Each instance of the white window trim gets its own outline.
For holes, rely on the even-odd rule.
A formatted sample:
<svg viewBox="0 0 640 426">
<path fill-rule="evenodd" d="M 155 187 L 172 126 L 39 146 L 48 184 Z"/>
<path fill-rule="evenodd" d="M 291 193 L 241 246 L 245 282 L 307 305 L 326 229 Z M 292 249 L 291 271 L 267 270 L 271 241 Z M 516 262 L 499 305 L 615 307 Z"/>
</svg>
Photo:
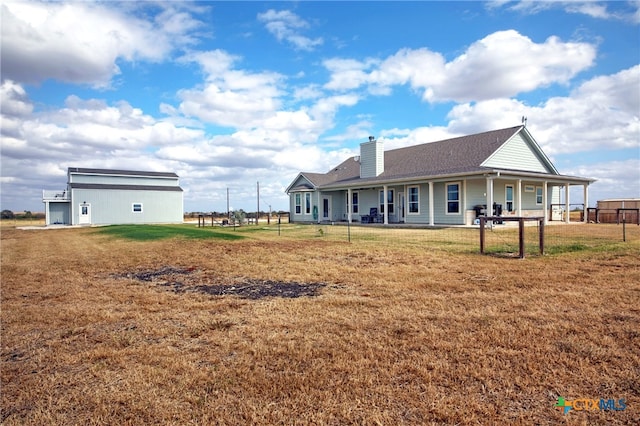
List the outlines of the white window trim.
<svg viewBox="0 0 640 426">
<path fill-rule="evenodd" d="M 536 205 L 542 205 L 544 201 L 544 191 L 542 186 L 536 186 L 536 190 L 535 194 L 536 200 Z M 538 188 L 541 192 L 541 202 L 538 202 Z"/>
<path fill-rule="evenodd" d="M 143 213 L 143 203 L 137 202 L 136 203 L 132 203 L 132 213 L 136 214 L 140 214 Z M 140 210 L 138 211 L 136 211 L 135 206 L 136 206 L 138 205 L 140 206 Z"/>
<path fill-rule="evenodd" d="M 445 200 L 445 205 L 444 207 L 445 215 L 462 215 L 462 202 L 461 198 L 462 186 L 461 180 L 456 182 L 445 182 L 445 195 L 444 193 Z M 449 213 L 448 209 L 448 204 L 450 200 L 448 198 L 448 185 L 458 185 L 458 200 L 457 198 L 458 206 L 458 212 Z"/>
<path fill-rule="evenodd" d="M 406 202 L 407 206 L 406 213 L 408 215 L 419 215 L 420 213 L 420 186 L 418 185 L 407 186 L 406 197 Z M 417 202 L 418 209 L 417 212 L 411 212 L 410 207 L 411 203 L 411 199 L 410 197 L 412 188 L 417 188 L 417 193 L 418 197 Z"/>
<path fill-rule="evenodd" d="M 311 215 L 313 210 L 312 196 L 311 192 L 306 192 L 304 193 L 303 214 L 306 215 Z M 308 204 L 309 208 L 309 211 L 307 211 L 307 197 L 309 202 Z"/>
<path fill-rule="evenodd" d="M 360 199 L 359 195 L 359 191 L 352 191 L 351 200 L 350 199 L 351 203 L 352 214 L 359 214 L 359 203 Z M 357 195 L 358 203 L 356 204 L 353 203 L 353 199 L 354 195 Z M 354 207 L 357 207 L 358 211 L 355 211 Z"/>
<path fill-rule="evenodd" d="M 301 193 L 298 193 L 294 194 L 294 210 L 295 214 L 302 214 L 303 210 L 303 206 L 302 204 L 303 198 Z M 298 206 L 299 208 L 299 212 L 297 211 Z"/>
<path fill-rule="evenodd" d="M 395 193 L 394 189 L 388 189 L 387 192 L 387 201 L 386 205 L 392 207 L 388 210 L 394 210 L 387 213 L 391 215 L 392 215 L 396 214 L 395 203 Z M 383 202 L 379 204 L 379 214 L 384 214 L 384 190 L 380 190 L 379 192 L 379 196 L 378 201 L 382 198 Z M 391 202 L 389 202 L 388 198 L 391 198 Z M 391 197 L 388 196 L 391 195 Z"/>
</svg>

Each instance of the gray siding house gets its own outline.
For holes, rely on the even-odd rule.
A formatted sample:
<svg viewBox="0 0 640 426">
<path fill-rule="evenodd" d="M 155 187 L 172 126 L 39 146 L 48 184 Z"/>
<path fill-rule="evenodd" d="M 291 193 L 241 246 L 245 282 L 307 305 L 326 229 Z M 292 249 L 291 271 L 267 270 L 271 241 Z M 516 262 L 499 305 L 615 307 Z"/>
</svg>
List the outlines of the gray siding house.
<svg viewBox="0 0 640 426">
<path fill-rule="evenodd" d="M 183 191 L 179 184 L 178 176 L 174 173 L 101 169 L 77 168 L 70 167 L 67 172 L 68 180 L 66 189 L 61 191 L 43 191 L 43 202 L 45 206 L 46 225 L 60 224 L 73 225 L 136 224 L 163 223 L 183 223 Z"/>
<path fill-rule="evenodd" d="M 583 186 L 585 216 L 588 203 L 588 187 L 595 179 L 561 175 L 544 153 L 524 125 L 386 151 L 382 142 L 372 137 L 360 145 L 360 156 L 350 157 L 327 173 L 300 173 L 286 189 L 290 199 L 290 217 L 292 222 L 377 222 L 385 224 L 398 223 L 431 225 L 472 225 L 479 214 L 521 217 L 541 216 L 548 220 L 569 220 L 569 215 L 561 215 L 562 210 L 569 211 L 569 187 L 576 185 Z M 560 193 L 564 190 L 564 206 L 560 206 Z"/>
</svg>

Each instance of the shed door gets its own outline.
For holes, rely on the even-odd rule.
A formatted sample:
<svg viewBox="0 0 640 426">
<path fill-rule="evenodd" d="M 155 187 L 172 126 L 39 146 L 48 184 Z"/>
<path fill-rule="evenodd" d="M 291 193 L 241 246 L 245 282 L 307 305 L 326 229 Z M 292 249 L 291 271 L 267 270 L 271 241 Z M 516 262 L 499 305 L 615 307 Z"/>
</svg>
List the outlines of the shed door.
<svg viewBox="0 0 640 426">
<path fill-rule="evenodd" d="M 86 203 L 83 203 L 79 205 L 79 222 L 77 222 L 81 225 L 86 224 L 91 224 L 91 205 Z"/>
</svg>

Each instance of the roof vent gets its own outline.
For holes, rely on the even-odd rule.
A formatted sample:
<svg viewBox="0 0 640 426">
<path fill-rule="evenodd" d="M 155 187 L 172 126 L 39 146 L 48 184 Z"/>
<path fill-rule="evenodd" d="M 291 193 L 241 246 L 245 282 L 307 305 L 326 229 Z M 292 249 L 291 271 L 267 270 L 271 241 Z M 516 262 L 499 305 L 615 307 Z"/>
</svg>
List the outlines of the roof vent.
<svg viewBox="0 0 640 426">
<path fill-rule="evenodd" d="M 360 156 L 354 156 L 354 161 L 359 162 L 360 160 Z"/>
</svg>

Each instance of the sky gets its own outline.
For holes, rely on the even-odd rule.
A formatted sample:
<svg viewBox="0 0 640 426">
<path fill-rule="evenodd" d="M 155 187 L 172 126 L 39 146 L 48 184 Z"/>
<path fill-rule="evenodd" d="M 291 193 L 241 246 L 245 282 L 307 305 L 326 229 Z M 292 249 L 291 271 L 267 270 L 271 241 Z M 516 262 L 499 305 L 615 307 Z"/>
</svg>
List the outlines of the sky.
<svg viewBox="0 0 640 426">
<path fill-rule="evenodd" d="M 598 179 L 589 188 L 590 205 L 607 198 L 640 198 L 640 2 L 522 1 L 431 1 L 161 2 L 51 2 L 1 2 L 1 130 L 0 209 L 43 212 L 42 191 L 66 189 L 68 167 L 99 168 L 176 172 L 184 192 L 184 212 L 226 212 L 228 190 L 230 210 L 261 211 L 289 210 L 286 189 L 299 172 L 326 172 L 359 151 L 359 144 L 374 136 L 390 149 L 519 125 L 526 116 L 528 129 L 561 174 Z M 571 202 L 582 202 L 582 186 L 571 191 Z"/>
</svg>

